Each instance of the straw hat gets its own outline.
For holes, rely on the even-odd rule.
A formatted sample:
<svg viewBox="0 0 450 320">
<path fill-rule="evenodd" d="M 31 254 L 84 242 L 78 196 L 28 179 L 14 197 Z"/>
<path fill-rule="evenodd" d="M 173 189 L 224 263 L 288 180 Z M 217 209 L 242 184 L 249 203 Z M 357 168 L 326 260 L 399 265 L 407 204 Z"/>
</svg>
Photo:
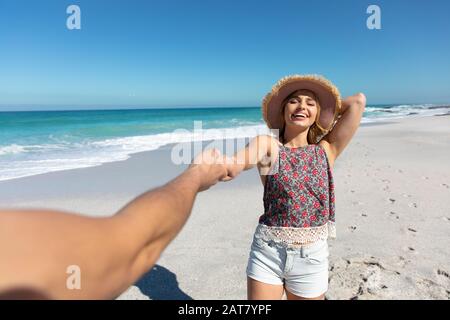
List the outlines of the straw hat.
<svg viewBox="0 0 450 320">
<path fill-rule="evenodd" d="M 264 97 L 262 104 L 262 109 L 263 117 L 270 129 L 280 129 L 283 125 L 283 119 L 280 113 L 282 107 L 282 103 L 289 95 L 298 90 L 302 89 L 306 89 L 315 93 L 319 101 L 320 107 L 317 114 L 316 123 L 321 130 L 328 132 L 332 126 L 341 109 L 341 102 L 339 90 L 327 79 L 319 75 L 291 75 L 282 78 L 273 86 L 271 91 Z"/>
</svg>

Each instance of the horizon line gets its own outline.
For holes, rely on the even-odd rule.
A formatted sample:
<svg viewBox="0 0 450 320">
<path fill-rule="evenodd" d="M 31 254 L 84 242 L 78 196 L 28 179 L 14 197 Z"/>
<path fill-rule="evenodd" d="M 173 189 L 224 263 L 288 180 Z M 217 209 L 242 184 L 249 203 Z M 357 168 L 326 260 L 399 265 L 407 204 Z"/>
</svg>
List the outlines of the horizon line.
<svg viewBox="0 0 450 320">
<path fill-rule="evenodd" d="M 24 110 L 15 110 L 13 109 L 1 110 L 3 108 L 8 108 L 8 107 L 0 104 L 0 112 L 53 112 L 76 111 L 114 111 L 137 110 L 156 110 L 179 109 L 214 109 L 251 108 L 261 108 L 261 106 L 194 106 L 169 106 L 163 107 L 159 106 L 155 107 L 139 107 L 135 106 L 131 107 L 117 106 L 118 107 L 111 106 L 90 108 L 86 107 L 78 106 L 74 106 L 73 109 L 43 109 L 38 110 L 34 109 Z M 435 105 L 450 106 L 450 102 L 444 103 L 434 103 L 416 102 L 414 103 L 387 103 L 367 104 L 367 106 L 374 106 L 417 105 Z M 32 108 L 32 106 L 40 106 L 38 105 L 24 105 L 22 106 L 17 106 L 17 108 L 27 109 L 28 108 Z M 43 105 L 44 108 L 52 107 L 48 105 Z M 12 107 L 9 104 L 9 108 Z"/>
</svg>

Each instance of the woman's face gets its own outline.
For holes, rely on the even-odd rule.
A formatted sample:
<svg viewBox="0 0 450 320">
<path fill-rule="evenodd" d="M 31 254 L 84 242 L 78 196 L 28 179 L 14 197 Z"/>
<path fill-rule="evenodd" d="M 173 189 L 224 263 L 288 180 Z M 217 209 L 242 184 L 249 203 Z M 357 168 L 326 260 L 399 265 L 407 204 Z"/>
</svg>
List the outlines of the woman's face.
<svg viewBox="0 0 450 320">
<path fill-rule="evenodd" d="M 284 111 L 284 118 L 286 127 L 290 126 L 294 126 L 306 128 L 310 127 L 315 121 L 318 111 L 319 106 L 315 96 L 311 91 L 307 90 L 299 90 L 294 92 L 291 96 L 287 101 Z"/>
</svg>

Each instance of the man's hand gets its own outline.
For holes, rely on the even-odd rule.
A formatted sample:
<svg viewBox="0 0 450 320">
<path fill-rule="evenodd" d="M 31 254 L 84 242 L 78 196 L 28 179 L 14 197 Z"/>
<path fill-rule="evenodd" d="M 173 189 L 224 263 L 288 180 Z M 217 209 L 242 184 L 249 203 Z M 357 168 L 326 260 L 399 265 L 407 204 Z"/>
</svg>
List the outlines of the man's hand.
<svg viewBox="0 0 450 320">
<path fill-rule="evenodd" d="M 208 189 L 215 184 L 220 180 L 225 181 L 224 179 L 228 176 L 224 158 L 218 149 L 210 149 L 204 151 L 196 156 L 193 160 L 188 170 L 194 172 L 198 180 L 199 184 L 199 191 L 204 191 Z"/>
</svg>

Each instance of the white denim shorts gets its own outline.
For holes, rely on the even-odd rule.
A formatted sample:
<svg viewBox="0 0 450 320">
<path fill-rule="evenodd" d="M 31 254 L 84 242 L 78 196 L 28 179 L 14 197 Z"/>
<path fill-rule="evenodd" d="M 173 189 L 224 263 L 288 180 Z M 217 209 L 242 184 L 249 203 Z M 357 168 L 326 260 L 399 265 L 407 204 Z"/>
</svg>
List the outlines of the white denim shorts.
<svg viewBox="0 0 450 320">
<path fill-rule="evenodd" d="M 276 242 L 272 240 L 268 241 L 264 240 L 255 232 L 252 243 L 246 272 L 248 277 L 261 282 L 274 285 L 284 285 L 287 290 L 294 295 L 309 298 L 320 296 L 328 290 L 328 284 L 329 250 L 327 240 L 320 240 L 311 244 L 299 247 L 294 247 Z"/>
</svg>

